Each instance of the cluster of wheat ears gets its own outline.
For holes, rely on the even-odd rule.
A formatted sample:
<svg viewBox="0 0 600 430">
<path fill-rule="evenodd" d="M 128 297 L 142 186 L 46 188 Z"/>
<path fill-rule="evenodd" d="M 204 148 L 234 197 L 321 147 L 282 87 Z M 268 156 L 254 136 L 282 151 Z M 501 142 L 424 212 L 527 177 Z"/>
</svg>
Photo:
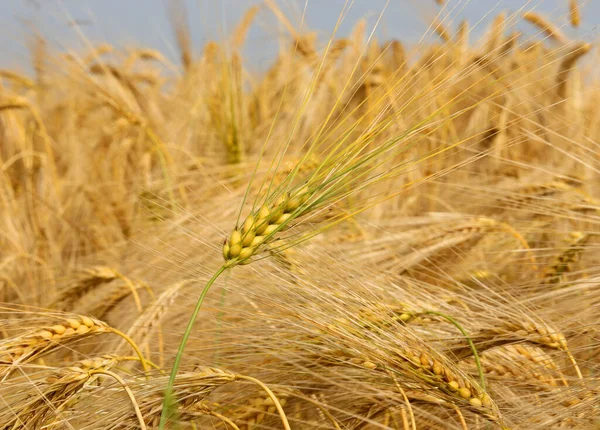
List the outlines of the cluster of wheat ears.
<svg viewBox="0 0 600 430">
<path fill-rule="evenodd" d="M 411 429 L 600 429 L 600 76 L 594 72 L 594 46 L 580 25 L 582 5 L 570 0 L 559 19 L 545 18 L 528 2 L 519 10 L 497 11 L 489 29 L 479 23 L 457 22 L 456 16 L 468 2 L 431 2 L 431 25 L 417 44 L 377 40 L 374 26 L 358 20 L 347 39 L 336 34 L 352 2 L 345 3 L 330 37 L 322 38 L 291 20 L 273 0 L 249 9 L 227 39 L 206 44 L 200 56 L 193 51 L 183 3 L 173 1 L 168 11 L 181 54 L 181 64 L 174 64 L 158 51 L 89 45 L 88 52 L 53 52 L 41 35 L 30 37 L 33 76 L 0 69 L 0 429 Z M 260 19 L 270 20 L 281 48 L 265 73 L 252 73 L 242 55 L 249 28 Z"/>
</svg>

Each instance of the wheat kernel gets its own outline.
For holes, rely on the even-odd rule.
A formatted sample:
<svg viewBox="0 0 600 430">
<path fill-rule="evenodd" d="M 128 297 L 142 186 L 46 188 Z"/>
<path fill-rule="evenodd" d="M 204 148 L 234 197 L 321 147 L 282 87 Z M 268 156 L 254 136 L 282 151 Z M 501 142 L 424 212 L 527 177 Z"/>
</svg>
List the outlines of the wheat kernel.
<svg viewBox="0 0 600 430">
<path fill-rule="evenodd" d="M 242 249 L 241 244 L 234 244 L 236 245 L 231 245 L 229 251 L 229 256 L 230 258 L 234 258 L 238 256 L 241 253 Z"/>
<path fill-rule="evenodd" d="M 292 214 L 288 213 L 283 213 L 281 216 L 280 215 L 276 221 L 274 221 L 274 224 L 282 224 L 291 218 Z"/>
<path fill-rule="evenodd" d="M 458 394 L 463 398 L 465 399 L 469 399 L 471 396 L 471 391 L 467 388 L 463 387 L 458 390 Z"/>
<path fill-rule="evenodd" d="M 267 236 L 268 236 L 275 232 L 275 230 L 279 228 L 279 224 L 269 224 L 264 231 L 264 235 Z"/>
<path fill-rule="evenodd" d="M 55 325 L 49 328 L 55 333 L 59 335 L 65 334 L 64 333 L 66 329 L 64 326 L 60 325 Z"/>
<path fill-rule="evenodd" d="M 81 325 L 81 326 L 77 328 L 76 333 L 80 334 L 84 334 L 90 331 L 90 328 L 84 325 Z"/>
<path fill-rule="evenodd" d="M 254 219 L 252 216 L 248 216 L 245 221 L 244 224 L 243 229 L 243 233 L 246 234 L 251 231 L 252 231 L 253 228 L 255 223 Z"/>
<path fill-rule="evenodd" d="M 401 321 L 406 322 L 412 318 L 412 316 L 411 315 L 406 313 L 402 313 L 399 318 L 400 318 Z"/>
<path fill-rule="evenodd" d="M 76 329 L 81 326 L 81 323 L 78 321 L 74 319 L 68 319 L 66 320 L 69 325 L 72 329 Z"/>
<path fill-rule="evenodd" d="M 377 365 L 374 363 L 367 361 L 366 361 L 362 363 L 363 367 L 367 368 L 368 369 L 373 370 L 377 368 Z"/>
<path fill-rule="evenodd" d="M 81 316 L 80 318 L 84 325 L 85 325 L 90 328 L 94 327 L 95 325 L 94 321 L 90 318 L 85 316 Z"/>
<path fill-rule="evenodd" d="M 251 244 L 250 243 L 250 247 L 256 247 L 262 244 L 265 239 L 265 236 L 255 236 Z"/>
<path fill-rule="evenodd" d="M 230 242 L 229 240 L 230 246 L 231 247 L 241 244 L 242 238 L 241 232 L 238 230 L 233 230 L 233 231 L 230 236 Z"/>
<path fill-rule="evenodd" d="M 250 257 L 251 257 L 254 252 L 254 249 L 249 247 L 244 247 L 246 248 L 242 248 L 241 252 L 239 254 L 239 258 L 242 260 L 244 260 Z"/>
<path fill-rule="evenodd" d="M 48 340 L 52 338 L 53 334 L 53 333 L 47 330 L 42 330 L 36 334 L 39 334 L 37 335 L 43 338 Z"/>
<path fill-rule="evenodd" d="M 483 405 L 481 400 L 477 398 L 471 398 L 469 401 L 470 404 L 477 407 L 481 407 Z"/>
<path fill-rule="evenodd" d="M 243 247 L 249 247 L 252 243 L 255 237 L 255 233 L 254 231 L 250 231 L 244 235 L 242 243 Z"/>
</svg>

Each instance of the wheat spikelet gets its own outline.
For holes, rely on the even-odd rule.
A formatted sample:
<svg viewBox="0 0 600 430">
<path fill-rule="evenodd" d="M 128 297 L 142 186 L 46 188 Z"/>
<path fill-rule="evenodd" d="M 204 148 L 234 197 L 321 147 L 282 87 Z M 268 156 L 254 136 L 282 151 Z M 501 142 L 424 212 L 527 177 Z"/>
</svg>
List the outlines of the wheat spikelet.
<svg viewBox="0 0 600 430">
<path fill-rule="evenodd" d="M 552 40 L 561 44 L 565 44 L 569 41 L 556 26 L 551 23 L 545 18 L 539 14 L 531 11 L 523 13 L 523 18 L 527 21 L 541 30 L 546 36 Z"/>
</svg>

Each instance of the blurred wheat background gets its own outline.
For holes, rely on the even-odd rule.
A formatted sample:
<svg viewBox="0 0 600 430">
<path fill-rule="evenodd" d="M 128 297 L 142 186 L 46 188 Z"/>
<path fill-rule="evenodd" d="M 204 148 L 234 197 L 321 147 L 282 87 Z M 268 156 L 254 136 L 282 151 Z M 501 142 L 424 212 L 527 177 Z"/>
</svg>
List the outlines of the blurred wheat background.
<svg viewBox="0 0 600 430">
<path fill-rule="evenodd" d="M 377 29 L 386 12 L 384 6 L 368 19 L 344 20 L 354 4 L 341 2 L 325 37 L 304 22 L 279 3 L 271 0 L 249 7 L 227 31 L 197 49 L 192 41 L 191 19 L 182 2 L 169 2 L 165 12 L 176 39 L 177 59 L 155 49 L 79 40 L 80 48 L 55 49 L 40 31 L 28 34 L 29 72 L 11 66 L 0 70 L 0 428 L 5 429 L 286 429 L 600 429 L 600 86 L 596 43 L 586 30 L 586 2 L 563 0 L 559 20 L 540 13 L 532 1 L 506 9 L 495 7 L 485 25 L 457 18 L 471 3 L 430 1 L 431 14 L 411 43 L 382 37 Z M 275 51 L 264 71 L 248 53 L 248 32 L 263 19 L 273 19 Z M 221 266 L 225 267 L 199 310 L 178 369 L 173 364 L 185 329 L 203 287 Z M 159 424 L 170 372 L 174 367 L 174 403 L 165 423 Z"/>
</svg>

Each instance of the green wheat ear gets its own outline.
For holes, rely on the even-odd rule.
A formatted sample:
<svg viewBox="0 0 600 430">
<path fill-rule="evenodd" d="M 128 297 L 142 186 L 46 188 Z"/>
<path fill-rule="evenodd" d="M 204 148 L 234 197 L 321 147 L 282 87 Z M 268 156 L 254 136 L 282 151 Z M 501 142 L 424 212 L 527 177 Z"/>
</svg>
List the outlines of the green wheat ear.
<svg viewBox="0 0 600 430">
<path fill-rule="evenodd" d="M 223 256 L 225 260 L 225 267 L 233 267 L 239 264 L 249 264 L 250 258 L 259 251 L 261 247 L 270 241 L 276 233 L 285 229 L 290 222 L 306 213 L 308 209 L 305 204 L 309 198 L 309 190 L 306 186 L 289 193 L 284 193 L 270 206 L 264 205 L 246 218 L 241 229 L 236 228 L 225 241 L 223 247 Z"/>
</svg>

